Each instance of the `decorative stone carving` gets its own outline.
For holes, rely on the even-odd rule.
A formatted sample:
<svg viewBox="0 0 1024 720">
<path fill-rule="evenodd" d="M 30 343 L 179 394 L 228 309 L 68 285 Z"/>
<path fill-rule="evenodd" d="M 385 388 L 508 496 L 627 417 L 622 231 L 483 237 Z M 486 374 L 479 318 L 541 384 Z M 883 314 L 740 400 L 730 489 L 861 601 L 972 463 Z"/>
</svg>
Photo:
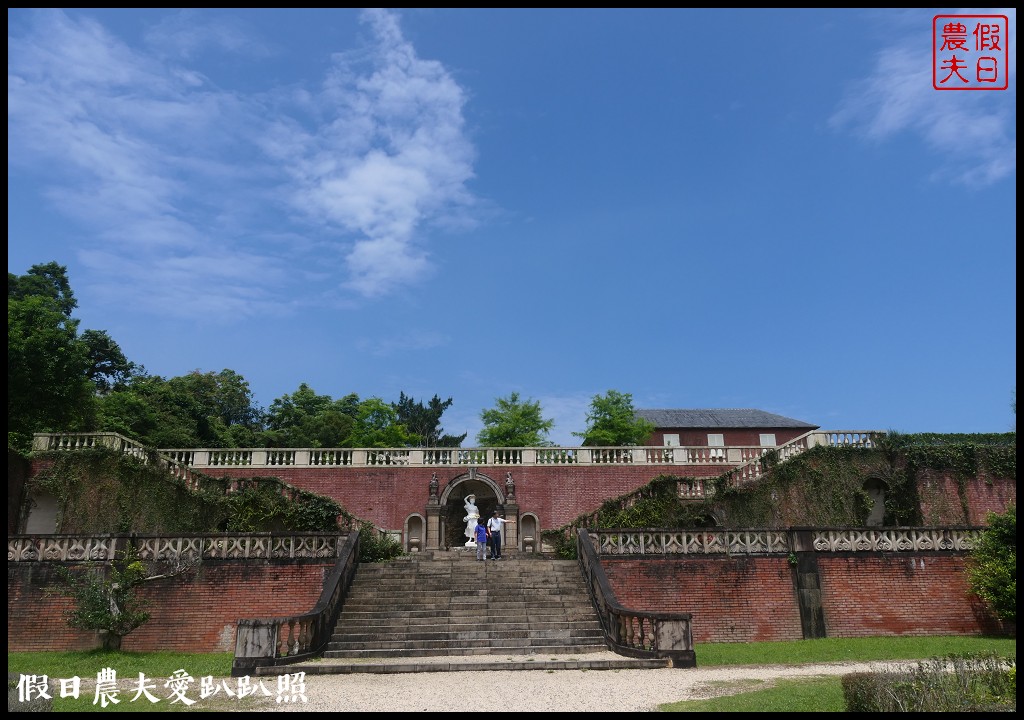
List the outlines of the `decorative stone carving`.
<svg viewBox="0 0 1024 720">
<path fill-rule="evenodd" d="M 516 499 L 515 494 L 515 485 L 511 471 L 507 472 L 505 484 L 506 498 L 506 502 L 515 502 Z"/>
<path fill-rule="evenodd" d="M 429 499 L 431 503 L 438 503 L 438 488 L 439 484 L 436 472 L 434 472 L 429 483 Z"/>
</svg>

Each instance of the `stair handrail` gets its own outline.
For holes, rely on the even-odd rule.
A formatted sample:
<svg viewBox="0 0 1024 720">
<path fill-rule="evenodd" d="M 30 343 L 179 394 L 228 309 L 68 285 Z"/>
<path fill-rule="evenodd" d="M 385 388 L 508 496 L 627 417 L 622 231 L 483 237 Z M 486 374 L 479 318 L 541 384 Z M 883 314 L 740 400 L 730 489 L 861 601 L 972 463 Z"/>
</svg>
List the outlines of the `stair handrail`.
<svg viewBox="0 0 1024 720">
<path fill-rule="evenodd" d="M 692 636 L 692 613 L 652 612 L 627 609 L 618 602 L 587 530 L 580 527 L 577 537 L 577 558 L 592 602 L 598 613 L 606 643 L 614 652 L 631 657 L 667 659 L 672 667 L 696 667 L 696 659 Z"/>
<path fill-rule="evenodd" d="M 340 551 L 338 560 L 331 572 L 325 579 L 320 598 L 312 610 L 303 614 L 275 618 L 241 619 L 237 621 L 235 652 L 232 667 L 232 677 L 250 676 L 258 667 L 287 665 L 316 657 L 323 653 L 330 641 L 359 564 L 359 532 L 351 532 Z"/>
<path fill-rule="evenodd" d="M 804 433 L 778 446 L 764 448 L 760 454 L 744 463 L 737 465 L 719 476 L 733 486 L 745 485 L 759 480 L 766 473 L 765 461 L 770 458 L 770 467 L 786 461 L 810 449 L 820 446 L 874 448 L 887 433 L 883 431 L 824 431 L 816 429 Z"/>
</svg>

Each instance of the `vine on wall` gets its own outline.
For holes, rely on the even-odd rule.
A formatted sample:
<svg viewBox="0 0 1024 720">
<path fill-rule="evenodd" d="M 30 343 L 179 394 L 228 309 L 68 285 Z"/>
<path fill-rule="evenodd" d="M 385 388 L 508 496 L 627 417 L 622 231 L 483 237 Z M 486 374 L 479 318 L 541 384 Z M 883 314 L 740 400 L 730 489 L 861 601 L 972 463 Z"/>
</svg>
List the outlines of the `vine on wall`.
<svg viewBox="0 0 1024 720">
<path fill-rule="evenodd" d="M 45 453 L 36 456 L 53 462 L 29 482 L 29 492 L 46 491 L 57 499 L 59 516 L 57 526 L 60 533 L 77 534 L 129 533 L 160 534 L 227 532 L 320 531 L 351 530 L 360 522 L 332 499 L 294 488 L 273 477 L 259 477 L 240 480 L 205 477 L 198 490 L 191 488 L 161 467 L 106 448 L 97 448 L 72 452 Z"/>
<path fill-rule="evenodd" d="M 569 524 L 543 533 L 544 541 L 564 557 L 575 557 L 574 527 L 621 528 L 690 528 L 707 526 L 709 518 L 724 527 L 778 528 L 796 526 L 839 527 L 865 525 L 874 507 L 874 499 L 864 490 L 869 481 L 878 481 L 885 490 L 883 526 L 911 526 L 929 523 L 967 524 L 970 518 L 967 487 L 975 478 L 1016 480 L 1016 434 L 889 434 L 874 448 L 818 446 L 782 462 L 775 451 L 769 451 L 761 460 L 765 473 L 757 482 L 736 486 L 731 471 L 711 480 L 712 496 L 701 500 L 680 499 L 674 494 L 678 482 L 692 479 L 661 475 L 639 490 L 604 502 L 597 512 L 584 515 Z M 952 503 L 944 485 L 928 482 L 928 474 L 950 475 L 955 481 L 957 494 Z"/>
</svg>

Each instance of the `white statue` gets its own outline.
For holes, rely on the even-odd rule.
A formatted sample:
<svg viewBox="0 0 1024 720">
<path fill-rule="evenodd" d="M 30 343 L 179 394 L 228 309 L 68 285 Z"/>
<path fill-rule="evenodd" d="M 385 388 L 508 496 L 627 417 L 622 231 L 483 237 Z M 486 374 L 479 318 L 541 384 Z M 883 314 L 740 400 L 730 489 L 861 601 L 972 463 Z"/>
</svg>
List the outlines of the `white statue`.
<svg viewBox="0 0 1024 720">
<path fill-rule="evenodd" d="M 467 523 L 464 534 L 467 538 L 466 546 L 476 548 L 475 529 L 479 516 L 478 508 L 475 503 L 475 495 L 471 494 L 465 498 L 464 506 L 467 513 L 463 520 Z"/>
</svg>

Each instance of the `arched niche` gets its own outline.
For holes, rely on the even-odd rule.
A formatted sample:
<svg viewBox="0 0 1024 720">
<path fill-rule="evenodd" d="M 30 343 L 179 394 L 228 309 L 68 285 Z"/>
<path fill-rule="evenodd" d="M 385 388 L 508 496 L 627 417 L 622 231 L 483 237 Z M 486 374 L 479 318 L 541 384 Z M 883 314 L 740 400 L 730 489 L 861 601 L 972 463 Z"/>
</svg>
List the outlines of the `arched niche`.
<svg viewBox="0 0 1024 720">
<path fill-rule="evenodd" d="M 530 512 L 525 512 L 520 514 L 519 521 L 519 541 L 520 549 L 526 552 L 539 552 L 541 543 L 540 536 L 540 524 L 538 516 L 534 513 Z"/>
<path fill-rule="evenodd" d="M 878 478 L 868 478 L 862 487 L 870 500 L 871 505 L 865 525 L 870 527 L 883 526 L 885 517 L 885 500 L 887 487 L 884 481 Z"/>
<path fill-rule="evenodd" d="M 57 525 L 59 510 L 58 498 L 48 492 L 38 491 L 32 495 L 29 504 L 29 512 L 25 524 L 24 534 L 52 534 L 57 532 Z"/>
<path fill-rule="evenodd" d="M 420 551 L 424 548 L 426 523 L 424 516 L 418 513 L 412 513 L 405 519 L 403 536 L 405 551 L 411 553 Z"/>
</svg>

